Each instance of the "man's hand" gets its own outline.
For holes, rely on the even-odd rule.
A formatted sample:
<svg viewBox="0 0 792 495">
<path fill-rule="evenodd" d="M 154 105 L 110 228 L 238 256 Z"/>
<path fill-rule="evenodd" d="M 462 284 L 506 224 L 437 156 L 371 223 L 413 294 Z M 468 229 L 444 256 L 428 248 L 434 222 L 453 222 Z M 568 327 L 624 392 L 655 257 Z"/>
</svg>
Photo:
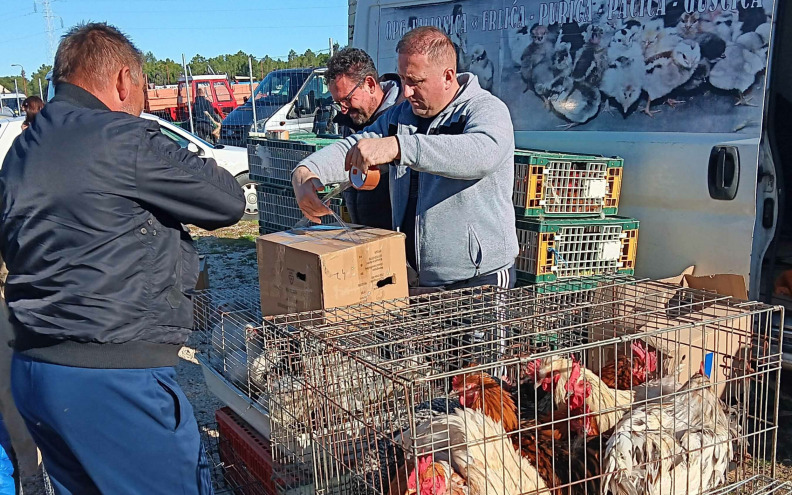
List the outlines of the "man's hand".
<svg viewBox="0 0 792 495">
<path fill-rule="evenodd" d="M 324 187 L 315 174 L 310 171 L 306 166 L 300 166 L 292 173 L 292 183 L 296 199 L 301 210 L 308 219 L 315 223 L 321 223 L 321 216 L 332 214 L 332 212 L 318 197 L 317 190 L 322 190 Z"/>
<path fill-rule="evenodd" d="M 360 139 L 347 153 L 345 163 L 345 170 L 349 171 L 353 167 L 365 174 L 369 168 L 373 168 L 383 164 L 388 164 L 400 158 L 400 148 L 396 137 L 388 137 L 384 138 L 368 138 Z"/>
</svg>

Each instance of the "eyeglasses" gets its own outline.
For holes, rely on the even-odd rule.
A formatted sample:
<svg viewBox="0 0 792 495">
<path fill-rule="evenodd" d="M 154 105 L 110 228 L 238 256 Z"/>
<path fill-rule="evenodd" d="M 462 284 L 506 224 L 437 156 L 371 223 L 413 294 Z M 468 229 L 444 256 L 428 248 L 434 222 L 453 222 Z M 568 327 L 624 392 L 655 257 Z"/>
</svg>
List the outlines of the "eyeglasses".
<svg viewBox="0 0 792 495">
<path fill-rule="evenodd" d="M 347 96 L 337 101 L 333 102 L 336 107 L 340 110 L 344 107 L 350 107 L 350 100 L 353 95 L 362 85 L 365 81 L 365 77 L 349 92 Z"/>
</svg>

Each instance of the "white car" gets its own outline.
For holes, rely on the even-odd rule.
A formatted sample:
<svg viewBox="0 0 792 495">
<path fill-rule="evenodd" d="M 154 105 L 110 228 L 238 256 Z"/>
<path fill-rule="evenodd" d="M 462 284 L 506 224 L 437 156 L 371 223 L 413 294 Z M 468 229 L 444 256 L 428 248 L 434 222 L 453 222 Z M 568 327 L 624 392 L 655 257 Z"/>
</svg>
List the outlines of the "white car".
<svg viewBox="0 0 792 495">
<path fill-rule="evenodd" d="M 140 117 L 159 122 L 163 134 L 181 146 L 190 150 L 202 157 L 214 158 L 219 166 L 229 171 L 237 180 L 245 193 L 246 203 L 245 215 L 242 220 L 258 220 L 258 212 L 257 194 L 254 181 L 250 180 L 248 167 L 247 150 L 241 147 L 213 145 L 185 130 L 153 115 L 144 113 Z M 14 140 L 22 131 L 23 117 L 6 119 L 0 118 L 0 165 Z"/>
</svg>

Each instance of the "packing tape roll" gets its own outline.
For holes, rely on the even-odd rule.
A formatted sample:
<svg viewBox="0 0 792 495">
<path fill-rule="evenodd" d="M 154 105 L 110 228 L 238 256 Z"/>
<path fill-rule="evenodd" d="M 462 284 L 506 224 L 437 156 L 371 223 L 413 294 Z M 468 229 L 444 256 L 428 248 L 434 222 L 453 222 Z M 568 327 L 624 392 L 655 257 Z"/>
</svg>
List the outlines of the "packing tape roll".
<svg viewBox="0 0 792 495">
<path fill-rule="evenodd" d="M 369 169 L 367 173 L 362 173 L 355 168 L 350 168 L 349 175 L 350 181 L 353 187 L 358 190 L 372 190 L 376 188 L 380 179 L 380 171 L 376 168 Z"/>
</svg>

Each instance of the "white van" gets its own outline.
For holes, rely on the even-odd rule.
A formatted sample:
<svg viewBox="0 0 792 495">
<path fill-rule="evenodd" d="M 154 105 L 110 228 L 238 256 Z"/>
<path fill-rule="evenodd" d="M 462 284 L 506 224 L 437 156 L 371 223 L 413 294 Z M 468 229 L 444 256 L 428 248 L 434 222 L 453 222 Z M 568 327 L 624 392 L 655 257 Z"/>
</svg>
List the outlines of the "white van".
<svg viewBox="0 0 792 495">
<path fill-rule="evenodd" d="M 352 44 L 371 53 L 380 72 L 396 71 L 396 43 L 407 30 L 420 25 L 435 25 L 447 31 L 457 47 L 461 70 L 475 73 L 510 107 L 517 147 L 623 156 L 625 167 L 620 213 L 641 220 L 637 275 L 657 278 L 678 274 L 693 264 L 698 274 L 731 273 L 744 275 L 752 298 L 770 298 L 777 274 L 792 267 L 792 215 L 785 215 L 784 188 L 792 172 L 791 146 L 785 117 L 792 108 L 792 66 L 787 59 L 792 53 L 792 10 L 774 0 L 581 0 L 577 1 L 503 0 L 455 0 L 448 1 L 358 0 Z"/>
</svg>

